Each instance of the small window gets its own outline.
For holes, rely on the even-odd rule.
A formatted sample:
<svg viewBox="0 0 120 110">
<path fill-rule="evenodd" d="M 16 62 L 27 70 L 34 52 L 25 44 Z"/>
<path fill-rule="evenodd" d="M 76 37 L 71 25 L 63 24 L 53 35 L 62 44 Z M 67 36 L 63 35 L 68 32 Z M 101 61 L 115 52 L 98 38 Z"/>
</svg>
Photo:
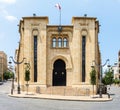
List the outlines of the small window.
<svg viewBox="0 0 120 110">
<path fill-rule="evenodd" d="M 56 47 L 56 38 L 53 38 L 52 41 L 52 47 Z"/>
<path fill-rule="evenodd" d="M 63 41 L 63 47 L 67 47 L 68 46 L 68 42 L 67 38 L 64 38 Z"/>
<path fill-rule="evenodd" d="M 58 47 L 62 47 L 62 38 L 58 38 Z"/>
</svg>

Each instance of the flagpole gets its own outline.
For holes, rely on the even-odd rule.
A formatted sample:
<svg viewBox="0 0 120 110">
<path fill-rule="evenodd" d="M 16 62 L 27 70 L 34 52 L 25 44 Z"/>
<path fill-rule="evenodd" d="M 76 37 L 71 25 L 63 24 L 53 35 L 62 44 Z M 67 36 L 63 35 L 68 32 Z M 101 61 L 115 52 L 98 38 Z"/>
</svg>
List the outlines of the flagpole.
<svg viewBox="0 0 120 110">
<path fill-rule="evenodd" d="M 59 23 L 60 27 L 61 25 L 61 8 L 59 11 L 60 13 L 60 14 L 59 18 L 60 16 L 59 21 L 60 19 Z"/>
<path fill-rule="evenodd" d="M 59 3 L 58 3 L 54 6 L 57 7 L 59 10 L 59 22 L 58 31 L 61 32 L 62 31 L 61 20 L 61 7 Z"/>
<path fill-rule="evenodd" d="M 59 14 L 59 24 L 58 28 L 59 34 L 62 30 L 61 21 L 61 8 L 59 11 L 60 16 Z"/>
</svg>

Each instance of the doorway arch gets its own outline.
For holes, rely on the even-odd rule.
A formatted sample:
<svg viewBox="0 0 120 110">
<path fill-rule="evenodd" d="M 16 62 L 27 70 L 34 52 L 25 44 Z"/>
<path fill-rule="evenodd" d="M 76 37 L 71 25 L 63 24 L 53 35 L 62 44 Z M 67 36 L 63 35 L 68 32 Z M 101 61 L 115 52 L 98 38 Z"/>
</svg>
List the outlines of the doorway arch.
<svg viewBox="0 0 120 110">
<path fill-rule="evenodd" d="M 66 65 L 64 61 L 60 59 L 59 59 L 55 61 L 53 65 L 53 84 L 51 85 L 56 86 L 66 86 Z"/>
</svg>

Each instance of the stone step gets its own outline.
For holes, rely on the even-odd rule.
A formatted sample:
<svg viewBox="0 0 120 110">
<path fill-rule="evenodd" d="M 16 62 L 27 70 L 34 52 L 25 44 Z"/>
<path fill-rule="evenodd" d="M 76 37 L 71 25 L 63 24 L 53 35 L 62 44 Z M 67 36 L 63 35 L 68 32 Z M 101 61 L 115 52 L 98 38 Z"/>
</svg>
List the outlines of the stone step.
<svg viewBox="0 0 120 110">
<path fill-rule="evenodd" d="M 39 93 L 44 94 L 58 95 L 72 96 L 85 95 L 90 95 L 90 91 L 87 89 L 76 88 L 68 87 L 64 86 L 66 87 L 55 86 L 54 87 L 40 88 Z"/>
</svg>

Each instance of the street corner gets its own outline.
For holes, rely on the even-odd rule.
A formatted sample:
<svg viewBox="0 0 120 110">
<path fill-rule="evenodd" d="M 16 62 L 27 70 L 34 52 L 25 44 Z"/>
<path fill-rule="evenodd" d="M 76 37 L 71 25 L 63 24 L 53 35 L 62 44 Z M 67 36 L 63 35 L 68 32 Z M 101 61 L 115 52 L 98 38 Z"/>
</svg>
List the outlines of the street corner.
<svg viewBox="0 0 120 110">
<path fill-rule="evenodd" d="M 91 95 L 90 98 L 90 100 L 93 101 L 97 101 L 95 102 L 99 101 L 99 102 L 112 101 L 114 99 L 107 94 L 104 94 L 104 96 L 103 94 L 101 98 L 99 95 L 93 95 L 95 96 Z"/>
</svg>

